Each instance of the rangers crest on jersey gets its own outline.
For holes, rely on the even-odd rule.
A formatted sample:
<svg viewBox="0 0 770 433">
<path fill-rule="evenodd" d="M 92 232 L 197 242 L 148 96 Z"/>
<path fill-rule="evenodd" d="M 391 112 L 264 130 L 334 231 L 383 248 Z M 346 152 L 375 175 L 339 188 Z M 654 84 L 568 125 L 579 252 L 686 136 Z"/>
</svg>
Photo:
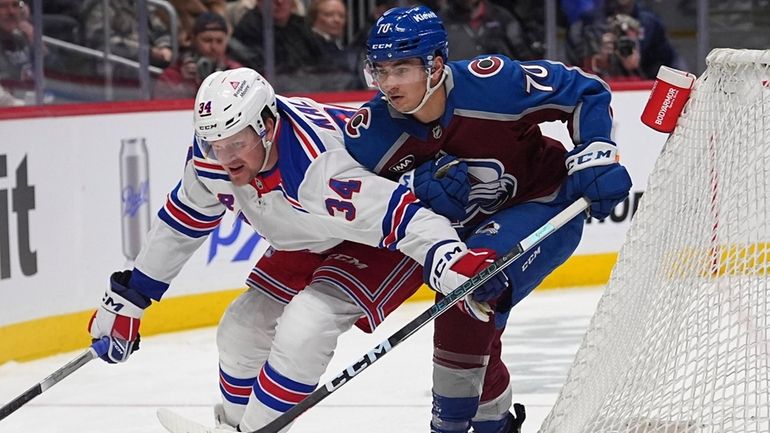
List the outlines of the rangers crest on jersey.
<svg viewBox="0 0 770 433">
<path fill-rule="evenodd" d="M 495 75 L 503 69 L 504 63 L 501 58 L 493 56 L 475 59 L 468 64 L 468 70 L 474 75 L 481 78 L 487 78 Z"/>
<path fill-rule="evenodd" d="M 350 119 L 346 125 L 345 130 L 347 135 L 353 138 L 357 138 L 361 136 L 360 129 L 366 129 L 370 126 L 371 116 L 371 112 L 369 107 L 363 107 L 354 114 Z"/>
</svg>

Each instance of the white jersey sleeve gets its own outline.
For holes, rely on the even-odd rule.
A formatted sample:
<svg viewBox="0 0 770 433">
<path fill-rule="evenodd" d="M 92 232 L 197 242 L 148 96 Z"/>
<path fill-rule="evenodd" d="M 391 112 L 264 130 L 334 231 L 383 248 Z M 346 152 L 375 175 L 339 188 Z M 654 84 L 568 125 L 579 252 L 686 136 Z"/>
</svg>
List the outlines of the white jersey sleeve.
<svg viewBox="0 0 770 433">
<path fill-rule="evenodd" d="M 132 280 L 138 281 L 144 294 L 158 301 L 168 287 L 171 280 L 176 277 L 184 265 L 205 240 L 208 234 L 218 226 L 225 211 L 225 207 L 212 192 L 210 192 L 197 176 L 191 159 L 186 164 L 183 178 L 175 188 L 169 193 L 165 204 L 159 211 L 154 220 L 146 242 L 135 262 L 134 274 Z"/>
</svg>

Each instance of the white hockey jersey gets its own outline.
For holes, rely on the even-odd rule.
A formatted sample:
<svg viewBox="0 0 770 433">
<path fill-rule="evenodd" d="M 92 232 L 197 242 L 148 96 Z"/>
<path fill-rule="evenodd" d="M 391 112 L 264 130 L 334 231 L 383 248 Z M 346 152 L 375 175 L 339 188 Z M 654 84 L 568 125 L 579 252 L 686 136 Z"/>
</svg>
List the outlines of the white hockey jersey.
<svg viewBox="0 0 770 433">
<path fill-rule="evenodd" d="M 223 167 L 205 158 L 195 138 L 189 150 L 183 178 L 168 195 L 166 203 L 157 214 L 146 243 L 136 260 L 132 279 L 146 296 L 159 300 L 181 268 L 219 223 L 226 210 L 231 211 L 248 223 L 276 249 L 323 252 L 346 240 L 383 248 L 397 249 L 423 265 L 429 248 L 438 242 L 449 240 L 459 242 L 459 238 L 446 219 L 424 208 L 408 188 L 366 170 L 348 154 L 345 148 L 342 129 L 354 111 L 339 107 L 320 104 L 305 98 L 286 98 L 278 96 L 279 118 L 276 125 L 274 145 L 278 152 L 278 163 L 268 172 L 263 173 L 246 186 L 234 186 Z"/>
</svg>

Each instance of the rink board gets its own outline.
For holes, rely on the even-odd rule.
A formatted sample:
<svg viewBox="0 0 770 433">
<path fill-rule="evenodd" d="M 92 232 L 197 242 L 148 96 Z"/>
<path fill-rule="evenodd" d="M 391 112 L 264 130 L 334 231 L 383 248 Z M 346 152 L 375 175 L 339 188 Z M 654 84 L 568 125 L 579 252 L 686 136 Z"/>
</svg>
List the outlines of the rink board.
<svg viewBox="0 0 770 433">
<path fill-rule="evenodd" d="M 89 341 L 85 330 L 90 311 L 98 304 L 111 272 L 131 266 L 124 252 L 137 240 L 126 239 L 134 221 L 122 215 L 153 217 L 181 176 L 192 133 L 191 101 L 122 103 L 21 109 L 14 111 L 0 110 L 3 146 L 0 150 L 0 328 L 0 362 L 31 359 L 85 346 Z M 246 275 L 267 246 L 251 228 L 228 216 L 186 265 L 167 293 L 168 299 L 148 310 L 141 331 L 145 335 L 216 324 L 227 303 L 243 289 Z M 635 183 L 630 199 L 617 207 L 614 215 L 604 222 L 590 221 L 576 255 L 546 280 L 540 288 L 604 284 L 608 278 L 649 173 L 666 137 L 645 127 L 638 121 L 648 90 L 616 91 L 613 102 L 616 126 L 614 139 L 621 145 L 622 157 Z M 145 139 L 149 189 L 126 189 L 120 170 L 126 171 L 125 155 L 121 169 L 121 140 L 129 138 Z M 348 94 L 326 94 L 317 98 L 325 101 L 355 106 L 371 94 L 365 92 Z M 569 142 L 566 130 L 559 124 L 545 124 L 544 133 Z M 425 287 L 416 295 L 420 300 L 433 296 Z"/>
</svg>

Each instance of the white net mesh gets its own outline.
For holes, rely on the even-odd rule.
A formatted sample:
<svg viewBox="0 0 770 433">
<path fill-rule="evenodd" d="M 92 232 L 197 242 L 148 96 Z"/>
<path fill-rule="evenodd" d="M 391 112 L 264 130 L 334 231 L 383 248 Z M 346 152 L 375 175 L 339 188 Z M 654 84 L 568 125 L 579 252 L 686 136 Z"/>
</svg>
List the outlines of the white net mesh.
<svg viewBox="0 0 770 433">
<path fill-rule="evenodd" d="M 678 126 L 659 157 L 609 283 L 555 405 L 539 431 L 543 433 L 657 432 L 662 433 L 707 432 L 770 432 L 770 225 L 770 51 L 729 50 L 719 49 L 709 54 L 707 71 L 700 77 Z"/>
</svg>

